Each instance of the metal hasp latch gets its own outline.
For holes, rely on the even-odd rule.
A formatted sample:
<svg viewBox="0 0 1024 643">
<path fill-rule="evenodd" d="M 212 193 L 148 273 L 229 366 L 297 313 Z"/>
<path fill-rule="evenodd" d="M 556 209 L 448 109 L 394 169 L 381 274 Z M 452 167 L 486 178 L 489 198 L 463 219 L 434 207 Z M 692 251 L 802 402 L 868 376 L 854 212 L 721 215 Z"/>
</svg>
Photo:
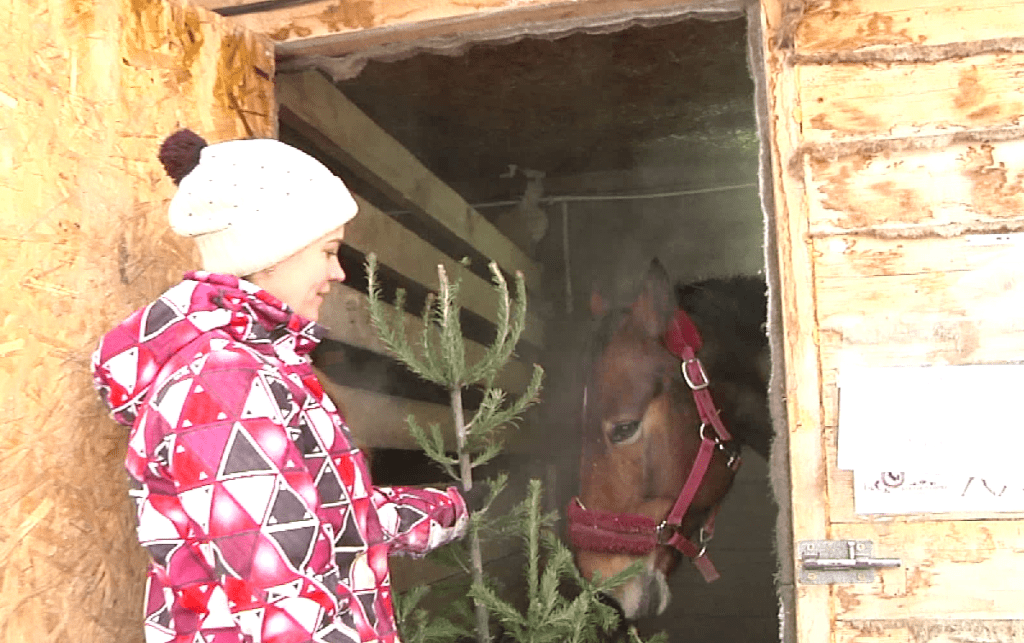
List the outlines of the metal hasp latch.
<svg viewBox="0 0 1024 643">
<path fill-rule="evenodd" d="M 873 542 L 864 540 L 818 540 L 816 541 L 800 541 L 797 546 L 801 564 L 800 582 L 807 584 L 860 583 L 869 583 L 875 581 L 875 569 L 889 567 L 899 567 L 902 561 L 898 558 L 873 558 Z"/>
</svg>

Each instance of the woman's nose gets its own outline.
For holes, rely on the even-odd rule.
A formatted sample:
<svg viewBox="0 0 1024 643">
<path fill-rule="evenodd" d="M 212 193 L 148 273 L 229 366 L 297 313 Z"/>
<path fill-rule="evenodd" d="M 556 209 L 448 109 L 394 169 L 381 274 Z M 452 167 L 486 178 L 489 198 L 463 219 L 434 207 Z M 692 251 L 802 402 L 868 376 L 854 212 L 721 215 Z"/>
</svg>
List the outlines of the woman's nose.
<svg viewBox="0 0 1024 643">
<path fill-rule="evenodd" d="M 328 279 L 331 281 L 343 282 L 346 278 L 346 274 L 339 261 L 337 260 L 331 263 L 331 267 L 329 272 Z"/>
</svg>

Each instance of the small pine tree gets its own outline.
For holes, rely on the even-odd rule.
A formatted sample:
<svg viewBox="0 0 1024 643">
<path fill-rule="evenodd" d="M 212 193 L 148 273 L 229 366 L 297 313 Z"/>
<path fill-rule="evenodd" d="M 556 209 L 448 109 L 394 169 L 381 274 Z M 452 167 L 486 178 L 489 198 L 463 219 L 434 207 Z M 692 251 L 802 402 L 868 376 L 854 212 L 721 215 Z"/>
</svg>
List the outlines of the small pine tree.
<svg viewBox="0 0 1024 643">
<path fill-rule="evenodd" d="M 571 552 L 554 536 L 551 527 L 556 515 L 542 516 L 540 510 L 541 486 L 539 480 L 531 480 L 526 498 L 516 511 L 527 553 L 526 575 L 528 606 L 525 615 L 484 585 L 474 585 L 470 593 L 498 618 L 503 626 L 509 643 L 584 643 L 604 640 L 620 626 L 618 611 L 600 601 L 600 595 L 612 591 L 639 571 L 639 564 L 634 565 L 606 580 L 596 579 L 592 584 L 582 577 L 574 564 Z M 568 598 L 564 590 L 568 582 L 577 592 L 574 598 Z M 631 642 L 640 643 L 634 630 L 630 630 Z"/>
<path fill-rule="evenodd" d="M 536 364 L 530 381 L 522 395 L 510 400 L 492 382 L 513 354 L 524 327 L 526 315 L 525 283 L 521 273 L 515 274 L 516 296 L 511 298 L 507 282 L 495 262 L 489 265 L 498 302 L 496 337 L 477 364 L 467 364 L 458 306 L 459 281 L 450 281 L 443 266 L 438 266 L 439 295 L 428 297 L 422 316 L 424 326 L 416 347 L 411 344 L 404 320 L 405 291 L 398 289 L 394 306 L 400 313 L 391 321 L 381 300 L 375 254 L 369 254 L 367 264 L 369 307 L 372 323 L 385 346 L 414 373 L 449 390 L 456 440 L 456 457 L 447 454 L 444 436 L 438 424 L 421 427 L 413 416 L 406 419 L 410 431 L 426 455 L 467 491 L 474 487 L 473 469 L 493 460 L 503 450 L 502 427 L 514 426 L 522 413 L 539 399 L 543 370 Z M 617 586 L 639 571 L 637 565 L 605 581 L 590 583 L 577 573 L 571 554 L 548 529 L 554 517 L 542 517 L 539 510 L 540 482 L 531 481 L 527 499 L 505 521 L 484 519 L 489 506 L 506 485 L 507 475 L 494 479 L 482 510 L 471 515 L 468 538 L 476 637 L 479 643 L 491 641 L 489 614 L 493 613 L 504 628 L 507 638 L 520 643 L 575 642 L 595 641 L 618 627 L 618 612 L 599 601 L 599 595 Z M 517 523 L 527 548 L 527 581 L 528 603 L 526 614 L 520 614 L 513 605 L 502 600 L 484 574 L 481 547 L 481 533 L 504 534 Z M 457 624 L 458 618 L 432 617 L 417 607 L 427 590 L 418 587 L 397 599 L 397 617 L 407 643 L 431 643 L 469 633 Z M 484 386 L 483 399 L 468 422 L 461 398 L 464 388 L 477 385 Z M 574 583 L 579 593 L 570 601 L 561 591 L 566 583 Z M 641 643 L 634 631 L 630 633 L 632 643 Z"/>
</svg>

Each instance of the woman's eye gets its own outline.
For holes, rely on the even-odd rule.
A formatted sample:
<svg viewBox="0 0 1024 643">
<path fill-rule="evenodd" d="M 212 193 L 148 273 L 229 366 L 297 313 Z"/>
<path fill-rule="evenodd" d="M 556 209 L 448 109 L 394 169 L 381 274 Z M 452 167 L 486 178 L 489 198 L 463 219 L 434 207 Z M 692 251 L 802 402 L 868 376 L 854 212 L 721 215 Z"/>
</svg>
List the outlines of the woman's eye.
<svg viewBox="0 0 1024 643">
<path fill-rule="evenodd" d="M 614 444 L 622 444 L 630 441 L 639 433 L 640 421 L 631 421 L 615 424 L 612 428 L 608 435 L 610 441 Z"/>
</svg>

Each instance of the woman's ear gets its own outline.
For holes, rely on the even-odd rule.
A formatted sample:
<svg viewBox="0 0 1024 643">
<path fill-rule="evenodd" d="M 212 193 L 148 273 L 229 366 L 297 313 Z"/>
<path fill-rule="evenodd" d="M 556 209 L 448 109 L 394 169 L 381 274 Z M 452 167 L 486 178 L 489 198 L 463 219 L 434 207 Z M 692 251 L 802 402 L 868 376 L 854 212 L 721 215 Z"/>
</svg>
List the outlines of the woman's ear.
<svg viewBox="0 0 1024 643">
<path fill-rule="evenodd" d="M 246 276 L 241 277 L 245 280 L 258 286 L 263 287 L 265 279 L 270 276 L 274 269 L 274 265 Z"/>
</svg>

